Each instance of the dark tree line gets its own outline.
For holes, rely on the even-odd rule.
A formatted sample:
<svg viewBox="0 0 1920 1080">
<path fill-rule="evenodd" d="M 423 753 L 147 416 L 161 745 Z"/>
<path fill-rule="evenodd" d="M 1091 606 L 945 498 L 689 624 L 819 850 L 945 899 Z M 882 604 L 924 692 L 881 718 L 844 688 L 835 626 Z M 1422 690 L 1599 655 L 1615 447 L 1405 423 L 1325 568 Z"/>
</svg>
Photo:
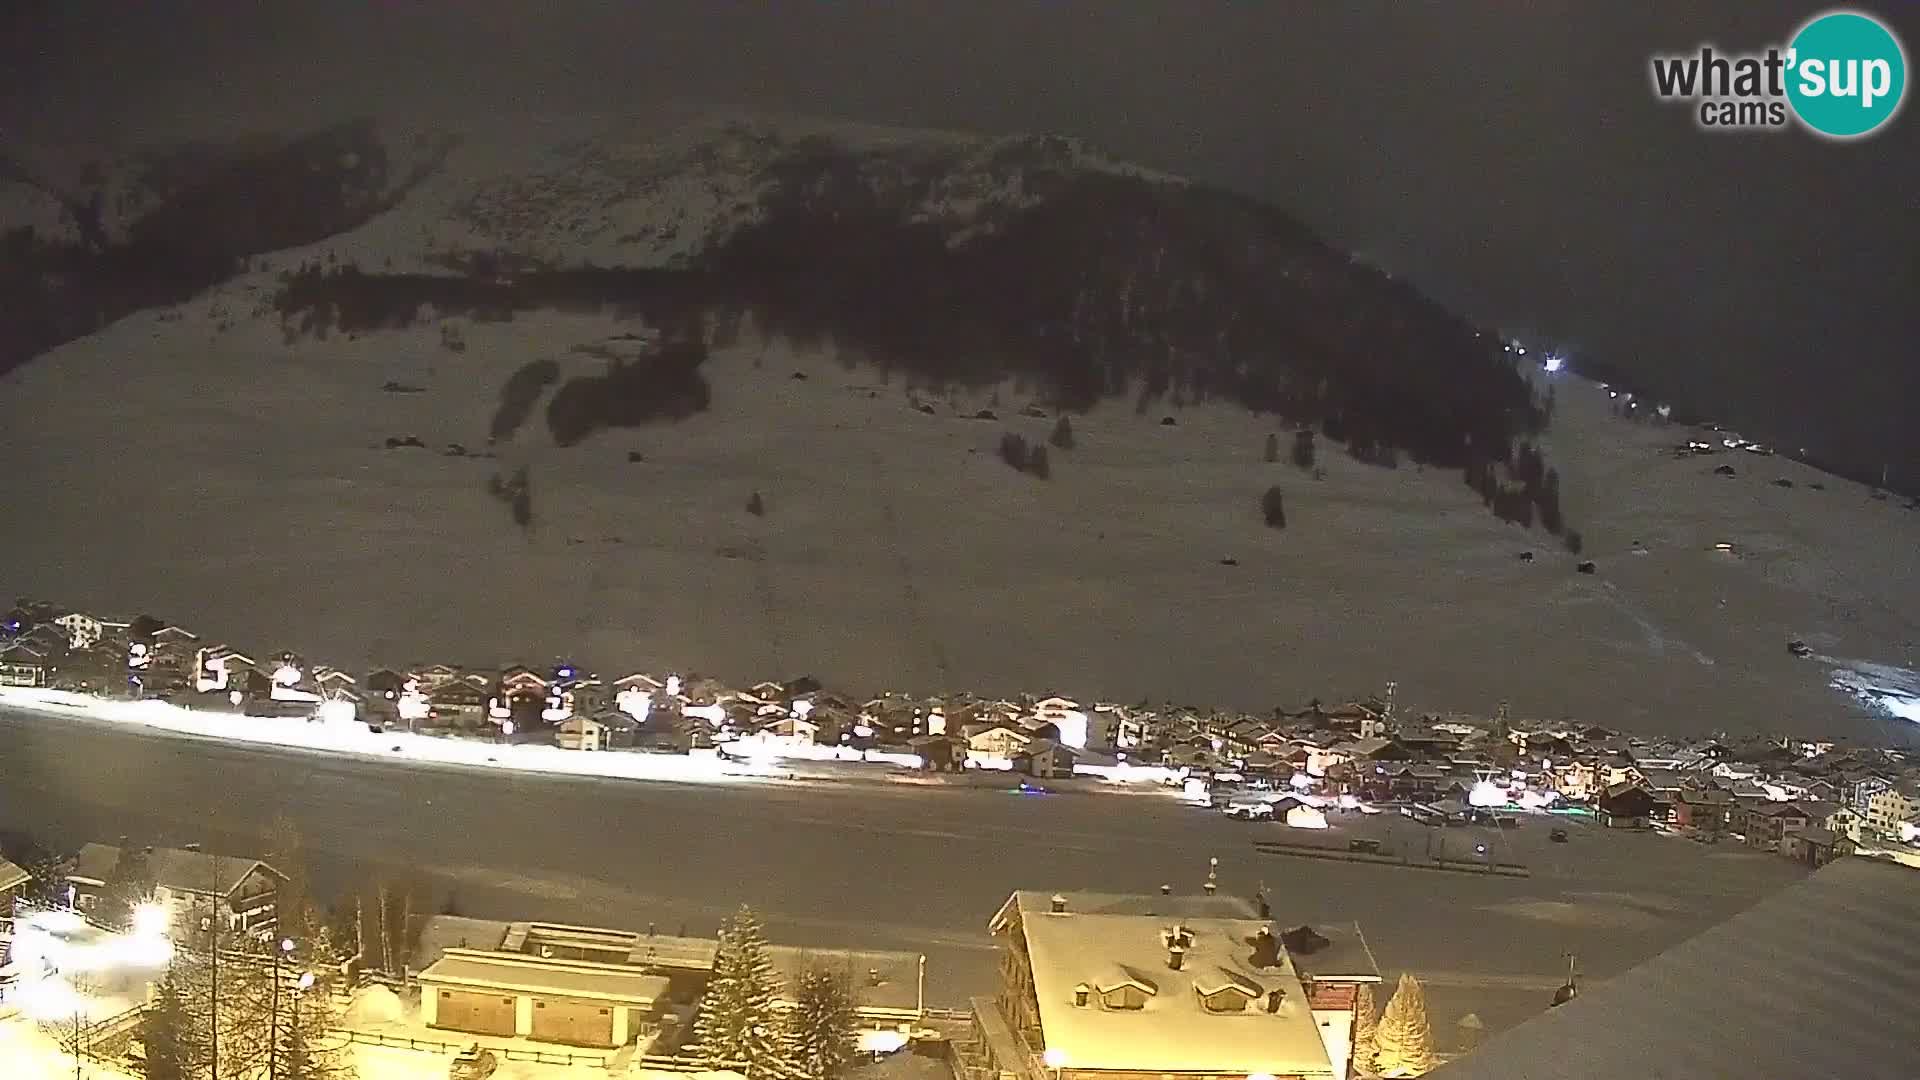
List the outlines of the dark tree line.
<svg viewBox="0 0 1920 1080">
<path fill-rule="evenodd" d="M 1531 442 L 1524 442 L 1514 449 L 1511 458 L 1499 460 L 1471 457 L 1463 471 L 1466 482 L 1499 518 L 1531 529 L 1536 523 L 1551 534 L 1560 535 L 1567 529 L 1560 502 L 1560 479 L 1558 471 L 1548 465 L 1543 454 Z"/>
<path fill-rule="evenodd" d="M 751 323 L 758 332 L 906 371 L 934 383 L 986 385 L 1007 377 L 1029 379 L 1063 408 L 1080 409 L 1123 396 L 1138 404 L 1233 401 L 1344 443 L 1355 459 L 1389 467 L 1408 454 L 1417 462 L 1464 466 L 1472 446 L 1501 461 L 1544 422 L 1543 408 L 1497 342 L 1400 281 L 1349 259 L 1280 211 L 1219 191 L 1077 172 L 1040 143 L 1019 144 L 986 167 L 1046 196 L 1035 206 L 998 212 L 992 227 L 954 244 L 950 226 L 915 218 L 922 194 L 961 163 L 933 156 L 845 151 L 825 139 L 794 142 L 758 179 L 768 192 L 763 215 L 681 269 L 553 271 L 522 264 L 509 273 L 467 266 L 465 277 L 375 276 L 348 269 L 290 279 L 278 300 L 291 326 L 325 323 L 345 328 L 409 324 L 422 308 L 477 317 L 545 306 L 631 313 L 694 339 Z"/>
</svg>

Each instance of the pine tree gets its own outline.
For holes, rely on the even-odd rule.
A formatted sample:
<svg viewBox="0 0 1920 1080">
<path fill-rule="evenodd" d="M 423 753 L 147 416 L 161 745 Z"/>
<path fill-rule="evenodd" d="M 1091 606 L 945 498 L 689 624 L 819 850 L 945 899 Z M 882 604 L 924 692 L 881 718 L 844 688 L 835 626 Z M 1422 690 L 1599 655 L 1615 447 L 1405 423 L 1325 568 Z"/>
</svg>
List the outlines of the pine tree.
<svg viewBox="0 0 1920 1080">
<path fill-rule="evenodd" d="M 155 883 L 146 849 L 123 842 L 113 867 L 108 872 L 96 917 L 110 926 L 123 929 L 131 925 L 133 910 L 151 896 Z"/>
<path fill-rule="evenodd" d="M 780 1021 L 773 1008 L 778 981 L 767 952 L 762 926 L 750 907 L 743 905 L 721 929 L 712 977 L 702 997 L 694 1031 L 701 1055 L 711 1068 L 739 1068 L 752 1080 L 771 1074 L 781 1066 Z"/>
<path fill-rule="evenodd" d="M 1271 486 L 1263 493 L 1261 505 L 1264 521 L 1270 528 L 1285 529 L 1286 523 L 1282 491 L 1276 486 Z"/>
<path fill-rule="evenodd" d="M 307 926 L 314 913 L 309 888 L 302 840 L 296 825 L 285 814 L 276 814 L 269 827 L 269 857 L 272 865 L 286 877 L 275 889 L 276 921 L 282 934 L 291 935 Z"/>
<path fill-rule="evenodd" d="M 280 1014 L 277 1025 L 278 1040 L 274 1057 L 274 1074 L 284 1080 L 346 1080 L 356 1075 L 348 1046 L 329 1034 L 334 1021 L 331 997 L 318 985 L 303 991 L 292 985 L 282 987 L 280 998 Z"/>
<path fill-rule="evenodd" d="M 140 1019 L 140 1038 L 144 1051 L 146 1080 L 189 1080 L 199 1073 L 197 1064 L 205 1055 L 201 1030 L 195 1023 L 174 970 L 171 966 L 156 987 L 153 1005 Z"/>
<path fill-rule="evenodd" d="M 1074 433 L 1068 417 L 1061 415 L 1050 437 L 1051 445 L 1061 449 L 1072 449 L 1075 444 Z"/>
<path fill-rule="evenodd" d="M 787 1016 L 787 1053 L 795 1069 L 807 1080 L 837 1080 L 853 1061 L 856 1051 L 854 1036 L 856 1019 L 851 977 L 844 971 L 838 972 L 817 964 L 800 972 L 795 977 L 795 1007 Z"/>
<path fill-rule="evenodd" d="M 1353 1036 L 1353 1059 L 1355 1072 L 1368 1076 L 1374 1072 L 1379 1018 L 1373 990 L 1371 984 L 1362 984 L 1357 990 Z"/>
<path fill-rule="evenodd" d="M 1403 973 L 1395 993 L 1378 1025 L 1376 1062 L 1381 1075 L 1388 1077 L 1417 1077 L 1431 1070 L 1436 1065 L 1433 1037 L 1422 990 L 1410 973 Z"/>
</svg>

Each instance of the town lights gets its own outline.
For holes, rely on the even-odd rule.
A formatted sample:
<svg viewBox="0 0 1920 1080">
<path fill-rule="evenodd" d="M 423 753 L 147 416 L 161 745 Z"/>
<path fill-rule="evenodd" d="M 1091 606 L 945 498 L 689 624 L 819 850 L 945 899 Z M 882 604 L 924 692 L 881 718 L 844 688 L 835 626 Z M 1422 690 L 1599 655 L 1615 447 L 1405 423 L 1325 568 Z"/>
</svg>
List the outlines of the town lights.
<svg viewBox="0 0 1920 1080">
<path fill-rule="evenodd" d="M 1543 365 L 1546 372 L 1551 373 L 1560 371 L 1564 365 L 1564 358 L 1556 353 L 1547 353 L 1544 359 Z"/>
<path fill-rule="evenodd" d="M 351 723 L 356 717 L 356 709 L 352 702 L 341 699 L 333 699 L 321 703 L 316 711 L 316 718 L 325 723 Z"/>
<path fill-rule="evenodd" d="M 301 681 L 302 675 L 298 668 L 289 664 L 284 664 L 275 669 L 272 675 L 272 682 L 284 687 L 294 687 Z"/>
<path fill-rule="evenodd" d="M 1476 783 L 1469 792 L 1468 799 L 1469 805 L 1483 808 L 1506 806 L 1509 800 L 1507 790 L 1487 780 L 1483 780 Z"/>
</svg>

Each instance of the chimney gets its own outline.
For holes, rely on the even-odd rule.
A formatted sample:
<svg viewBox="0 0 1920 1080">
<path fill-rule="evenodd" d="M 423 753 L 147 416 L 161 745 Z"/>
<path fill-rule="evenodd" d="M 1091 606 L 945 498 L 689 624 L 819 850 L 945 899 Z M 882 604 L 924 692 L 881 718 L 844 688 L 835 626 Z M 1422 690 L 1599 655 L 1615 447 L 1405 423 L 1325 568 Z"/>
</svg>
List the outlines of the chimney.
<svg viewBox="0 0 1920 1080">
<path fill-rule="evenodd" d="M 1273 989 L 1266 994 L 1266 1012 L 1271 1013 L 1278 1013 L 1286 992 L 1282 989 Z"/>
<path fill-rule="evenodd" d="M 882 983 L 879 968 L 870 968 L 868 972 L 868 977 L 869 985 L 873 987 L 879 987 Z"/>
<path fill-rule="evenodd" d="M 1178 939 L 1168 947 L 1167 963 L 1170 969 L 1178 971 L 1183 968 L 1185 948 Z"/>
<path fill-rule="evenodd" d="M 1056 894 L 1051 897 L 1050 904 L 1050 912 L 1057 914 L 1066 912 L 1067 908 L 1067 899 L 1062 895 Z"/>
<path fill-rule="evenodd" d="M 1163 883 L 1160 887 L 1160 891 L 1161 895 L 1170 895 L 1172 891 L 1172 885 Z"/>
</svg>

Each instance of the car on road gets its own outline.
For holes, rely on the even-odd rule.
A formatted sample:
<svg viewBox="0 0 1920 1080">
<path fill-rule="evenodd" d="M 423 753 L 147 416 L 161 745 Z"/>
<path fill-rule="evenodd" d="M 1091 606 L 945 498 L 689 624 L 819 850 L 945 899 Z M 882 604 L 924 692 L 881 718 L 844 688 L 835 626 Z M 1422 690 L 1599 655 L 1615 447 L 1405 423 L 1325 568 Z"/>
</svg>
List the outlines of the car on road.
<svg viewBox="0 0 1920 1080">
<path fill-rule="evenodd" d="M 1273 805 L 1265 800 L 1255 800 L 1237 800 L 1228 804 L 1224 810 L 1226 816 L 1239 820 L 1252 821 L 1273 819 Z"/>
<path fill-rule="evenodd" d="M 491 1051 L 481 1047 L 477 1044 L 472 1044 L 458 1053 L 450 1063 L 448 1074 L 449 1080 L 485 1080 L 497 1070 L 497 1058 Z"/>
</svg>

